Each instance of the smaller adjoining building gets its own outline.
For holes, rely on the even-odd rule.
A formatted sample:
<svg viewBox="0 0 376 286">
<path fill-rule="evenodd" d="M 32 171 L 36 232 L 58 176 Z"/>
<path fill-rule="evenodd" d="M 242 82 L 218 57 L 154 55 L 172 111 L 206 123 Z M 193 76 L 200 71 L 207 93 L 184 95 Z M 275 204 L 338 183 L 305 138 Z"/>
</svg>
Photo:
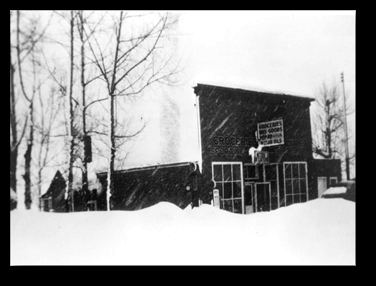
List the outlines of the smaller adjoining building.
<svg viewBox="0 0 376 286">
<path fill-rule="evenodd" d="M 133 168 L 114 172 L 114 190 L 110 198 L 110 206 L 111 210 L 137 210 L 149 207 L 163 201 L 170 202 L 182 208 L 186 207 L 191 203 L 198 205 L 198 198 L 199 180 L 197 174 L 197 162 L 182 162 L 171 164 L 153 165 L 145 167 Z M 99 180 L 103 187 L 103 190 L 107 190 L 107 172 L 96 173 Z M 107 210 L 107 206 L 105 202 L 105 191 L 101 192 L 101 199 L 98 204 L 98 210 Z"/>
<path fill-rule="evenodd" d="M 66 182 L 61 173 L 57 171 L 46 193 L 40 197 L 40 202 L 41 210 L 47 212 L 68 212 L 68 207 L 67 202 L 65 198 L 66 186 Z"/>
</svg>

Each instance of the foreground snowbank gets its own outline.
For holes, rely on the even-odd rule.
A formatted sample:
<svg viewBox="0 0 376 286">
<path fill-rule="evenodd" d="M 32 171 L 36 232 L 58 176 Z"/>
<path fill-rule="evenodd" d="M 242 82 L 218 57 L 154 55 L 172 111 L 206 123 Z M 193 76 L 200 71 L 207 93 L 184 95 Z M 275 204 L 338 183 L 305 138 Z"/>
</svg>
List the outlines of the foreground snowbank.
<svg viewBox="0 0 376 286">
<path fill-rule="evenodd" d="M 60 265 L 72 264 L 77 265 L 125 265 L 129 264 L 144 265 L 255 265 L 328 264 L 355 265 L 355 203 L 340 199 L 318 199 L 302 204 L 297 204 L 271 212 L 248 215 L 233 214 L 203 204 L 200 208 L 182 210 L 171 203 L 160 203 L 152 207 L 137 211 L 88 212 L 59 214 L 17 210 L 11 212 L 11 265 L 41 265 L 45 264 Z"/>
</svg>

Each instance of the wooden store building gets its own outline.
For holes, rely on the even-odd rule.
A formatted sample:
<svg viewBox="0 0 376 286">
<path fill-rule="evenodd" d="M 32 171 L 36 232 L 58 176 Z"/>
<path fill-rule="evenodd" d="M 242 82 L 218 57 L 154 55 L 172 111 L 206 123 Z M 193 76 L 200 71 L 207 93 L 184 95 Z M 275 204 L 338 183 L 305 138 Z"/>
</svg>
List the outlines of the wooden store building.
<svg viewBox="0 0 376 286">
<path fill-rule="evenodd" d="M 231 212 L 244 214 L 273 210 L 296 203 L 301 203 L 317 198 L 330 184 L 341 180 L 341 160 L 328 160 L 314 159 L 312 155 L 312 140 L 310 118 L 310 104 L 314 99 L 305 97 L 240 89 L 203 84 L 198 84 L 194 89 L 197 101 L 196 106 L 199 128 L 199 145 L 200 155 L 196 162 L 191 162 L 152 166 L 119 171 L 114 174 L 114 191 L 111 196 L 112 209 L 132 210 L 147 207 L 162 201 L 169 201 L 183 208 L 190 204 L 196 206 L 202 203 L 211 204 Z M 97 175 L 105 190 L 107 173 L 98 173 Z"/>
</svg>

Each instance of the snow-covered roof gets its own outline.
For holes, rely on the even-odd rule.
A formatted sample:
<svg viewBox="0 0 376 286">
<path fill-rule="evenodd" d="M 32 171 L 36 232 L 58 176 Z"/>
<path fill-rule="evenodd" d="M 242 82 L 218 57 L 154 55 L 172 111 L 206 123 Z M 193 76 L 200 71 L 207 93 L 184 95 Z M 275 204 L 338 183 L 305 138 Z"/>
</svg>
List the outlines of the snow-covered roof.
<svg viewBox="0 0 376 286">
<path fill-rule="evenodd" d="M 114 172 L 116 173 L 126 173 L 136 171 L 142 171 L 159 168 L 163 168 L 178 167 L 190 165 L 192 163 L 197 163 L 197 161 L 192 161 L 190 162 L 186 162 L 168 163 L 158 164 L 141 166 L 137 167 L 126 168 L 122 170 L 118 170 Z M 107 171 L 100 171 L 95 173 L 98 175 L 106 175 L 107 173 Z"/>
<path fill-rule="evenodd" d="M 226 89 L 237 90 L 241 92 L 250 93 L 259 93 L 264 94 L 268 96 L 272 95 L 285 97 L 289 99 L 301 99 L 310 101 L 314 101 L 315 99 L 311 97 L 292 94 L 293 93 L 287 93 L 280 91 L 268 91 L 264 89 L 249 87 L 242 86 L 228 85 L 224 86 L 220 85 L 216 85 L 204 83 L 197 83 L 197 87 L 192 87 L 196 90 L 195 91 L 201 88 L 209 87 L 210 88 L 215 88 Z"/>
<path fill-rule="evenodd" d="M 339 186 L 337 187 L 331 187 L 325 191 L 324 191 L 323 195 L 336 194 L 345 194 L 347 190 L 347 189 L 348 188 Z"/>
</svg>

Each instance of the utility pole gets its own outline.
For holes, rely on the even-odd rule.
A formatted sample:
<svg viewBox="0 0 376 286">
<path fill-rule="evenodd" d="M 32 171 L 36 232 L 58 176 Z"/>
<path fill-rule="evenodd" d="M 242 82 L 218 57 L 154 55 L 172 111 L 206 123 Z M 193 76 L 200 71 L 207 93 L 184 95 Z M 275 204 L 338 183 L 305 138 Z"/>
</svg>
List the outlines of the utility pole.
<svg viewBox="0 0 376 286">
<path fill-rule="evenodd" d="M 344 78 L 344 74 L 342 71 L 341 75 L 341 79 L 343 86 L 344 107 L 344 120 L 345 138 L 345 146 L 346 160 L 346 172 L 347 180 L 350 180 L 349 160 L 349 156 L 348 141 L 348 132 L 347 127 L 346 108 L 346 102 L 345 91 Z"/>
</svg>

